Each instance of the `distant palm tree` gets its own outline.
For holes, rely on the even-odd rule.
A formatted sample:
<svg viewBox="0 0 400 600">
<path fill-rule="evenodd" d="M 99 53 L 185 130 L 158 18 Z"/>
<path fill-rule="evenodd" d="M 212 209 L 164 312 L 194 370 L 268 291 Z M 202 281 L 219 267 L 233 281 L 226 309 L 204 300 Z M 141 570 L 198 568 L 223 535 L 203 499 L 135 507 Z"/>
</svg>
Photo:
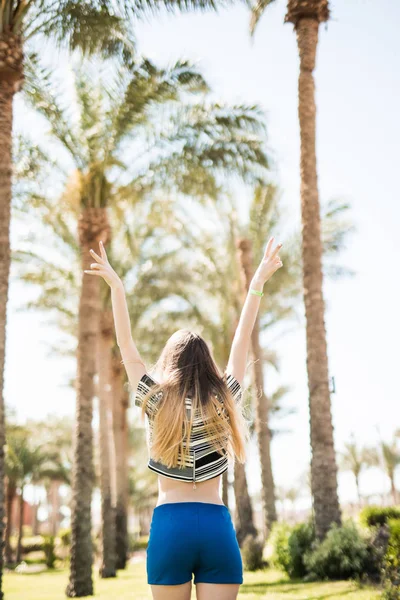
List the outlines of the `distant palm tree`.
<svg viewBox="0 0 400 600">
<path fill-rule="evenodd" d="M 393 441 L 389 443 L 381 441 L 378 449 L 374 448 L 369 449 L 367 456 L 367 458 L 369 465 L 378 467 L 384 470 L 389 479 L 390 483 L 392 500 L 395 505 L 399 502 L 399 493 L 396 487 L 395 480 L 395 473 L 400 464 L 400 450 L 395 438 Z"/>
<path fill-rule="evenodd" d="M 359 504 L 361 507 L 362 499 L 360 489 L 360 476 L 363 470 L 370 466 L 371 458 L 371 452 L 366 448 L 359 447 L 353 435 L 351 442 L 345 443 L 345 448 L 341 455 L 341 459 L 339 463 L 340 468 L 345 471 L 351 471 L 355 479 Z"/>
<path fill-rule="evenodd" d="M 17 563 L 21 562 L 22 554 L 23 523 L 24 517 L 24 489 L 27 483 L 34 483 L 45 476 L 50 472 L 53 473 L 58 469 L 57 456 L 41 445 L 37 445 L 37 443 L 28 430 L 22 427 L 10 427 L 7 433 L 7 463 L 9 466 L 9 476 L 13 472 L 14 482 L 19 489 L 19 525 L 16 558 Z"/>
<path fill-rule="evenodd" d="M 312 452 L 311 471 L 317 537 L 323 538 L 333 523 L 341 524 L 341 517 L 337 489 L 337 468 L 334 446 L 329 381 L 326 335 L 324 319 L 325 311 L 323 293 L 321 228 L 315 145 L 316 111 L 313 73 L 315 66 L 319 27 L 320 23 L 328 21 L 330 14 L 328 0 L 288 0 L 285 21 L 293 24 L 296 31 L 300 63 L 298 110 L 299 114 L 301 147 L 301 203 L 303 280 L 307 341 L 307 365 L 309 392 L 310 427 Z M 256 0 L 253 4 L 251 26 L 252 33 L 264 11 L 274 0 Z"/>
</svg>

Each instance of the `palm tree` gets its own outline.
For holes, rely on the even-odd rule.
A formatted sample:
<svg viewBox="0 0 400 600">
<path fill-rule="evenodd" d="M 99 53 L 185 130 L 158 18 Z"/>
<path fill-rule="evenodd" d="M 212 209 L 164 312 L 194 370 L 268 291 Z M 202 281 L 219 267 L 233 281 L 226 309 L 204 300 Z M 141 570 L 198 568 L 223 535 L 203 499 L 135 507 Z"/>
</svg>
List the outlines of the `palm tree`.
<svg viewBox="0 0 400 600">
<path fill-rule="evenodd" d="M 395 482 L 395 474 L 397 469 L 400 464 L 400 451 L 396 439 L 393 439 L 393 441 L 389 443 L 381 440 L 378 449 L 372 447 L 367 453 L 367 460 L 369 465 L 379 467 L 383 469 L 388 477 L 390 482 L 392 500 L 395 505 L 399 500 L 399 494 Z"/>
<path fill-rule="evenodd" d="M 312 458 L 311 465 L 313 494 L 317 537 L 323 538 L 333 523 L 341 524 L 341 517 L 337 489 L 337 468 L 334 446 L 330 396 L 323 291 L 321 230 L 315 142 L 316 112 L 313 74 L 318 42 L 319 23 L 328 21 L 330 14 L 328 0 L 288 0 L 285 22 L 293 23 L 296 32 L 300 63 L 298 111 L 299 115 L 301 146 L 301 201 L 302 235 L 303 288 L 306 320 L 307 350 L 307 362 Z M 253 5 L 251 27 L 253 32 L 263 12 L 274 0 L 259 0 Z"/>
<path fill-rule="evenodd" d="M 116 16 L 113 10 L 113 2 L 101 2 L 79 3 L 63 0 L 56 2 L 49 0 L 26 1 L 14 0 L 3 0 L 0 9 L 0 145 L 2 149 L 0 156 L 0 295 L 1 299 L 0 306 L 0 540 L 3 540 L 4 472 L 4 401 L 3 394 L 4 380 L 6 313 L 9 281 L 10 259 L 10 226 L 12 142 L 13 110 L 13 97 L 21 88 L 24 78 L 24 44 L 39 34 L 52 38 L 58 45 L 67 44 L 71 49 L 80 48 L 89 53 L 100 51 L 109 55 L 124 51 L 125 56 L 131 52 L 128 43 L 124 43 L 125 23 L 123 19 Z M 2 553 L 0 553 L 0 600 L 3 596 L 2 587 Z"/>
<path fill-rule="evenodd" d="M 49 414 L 45 421 L 28 420 L 25 425 L 28 431 L 33 432 L 38 444 L 46 449 L 47 453 L 53 457 L 53 464 L 44 471 L 40 471 L 38 477 L 31 481 L 31 485 L 44 487 L 47 498 L 48 519 L 51 535 L 56 536 L 59 529 L 61 515 L 60 510 L 61 506 L 60 489 L 62 484 L 70 486 L 72 461 L 71 441 L 73 430 L 73 420 L 64 415 L 60 417 Z M 38 529 L 37 510 L 40 504 L 35 504 L 34 509 L 33 528 L 39 533 Z M 53 351 L 60 353 L 60 346 Z"/>
<path fill-rule="evenodd" d="M 16 562 L 20 562 L 22 555 L 23 522 L 24 516 L 24 489 L 26 484 L 31 482 L 34 483 L 45 476 L 58 470 L 57 455 L 41 444 L 31 441 L 36 439 L 29 430 L 23 427 L 15 426 L 8 428 L 7 434 L 7 458 L 8 472 L 10 479 L 19 490 L 19 526 L 16 558 Z M 11 512 L 7 517 L 11 518 Z"/>
<path fill-rule="evenodd" d="M 355 479 L 359 504 L 361 507 L 362 499 L 360 489 L 360 476 L 363 470 L 369 466 L 371 462 L 371 452 L 366 448 L 360 448 L 358 445 L 353 435 L 351 441 L 345 444 L 344 450 L 341 454 L 340 466 L 343 471 L 351 471 Z"/>
</svg>

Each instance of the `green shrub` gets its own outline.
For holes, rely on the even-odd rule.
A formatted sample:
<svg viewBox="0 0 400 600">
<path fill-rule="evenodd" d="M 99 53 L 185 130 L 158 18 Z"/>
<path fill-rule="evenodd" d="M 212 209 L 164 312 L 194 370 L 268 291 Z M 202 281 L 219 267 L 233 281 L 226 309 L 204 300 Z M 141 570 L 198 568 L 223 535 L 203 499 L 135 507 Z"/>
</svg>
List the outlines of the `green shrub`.
<svg viewBox="0 0 400 600">
<path fill-rule="evenodd" d="M 55 563 L 57 559 L 55 552 L 55 540 L 54 536 L 45 536 L 43 548 L 45 554 L 45 558 L 46 566 L 51 569 L 54 568 Z"/>
<path fill-rule="evenodd" d="M 361 511 L 360 515 L 360 519 L 362 523 L 368 527 L 381 526 L 387 524 L 390 519 L 400 519 L 400 507 L 392 506 L 388 507 L 372 506 L 367 506 Z"/>
<path fill-rule="evenodd" d="M 272 547 L 272 555 L 271 562 L 275 567 L 283 570 L 288 573 L 290 568 L 291 563 L 289 549 L 289 539 L 292 529 L 286 522 L 280 522 L 273 525 L 270 536 L 270 543 Z"/>
<path fill-rule="evenodd" d="M 382 573 L 384 589 L 382 597 L 385 600 L 400 600 L 400 519 L 390 519 L 388 523 L 390 535 Z"/>
<path fill-rule="evenodd" d="M 355 577 L 360 577 L 363 573 L 368 556 L 367 543 L 361 536 L 354 523 L 350 522 L 339 528 L 335 523 L 327 534 L 324 540 L 317 545 L 314 550 L 305 553 L 304 562 L 308 575 L 308 579 L 347 579 Z"/>
<path fill-rule="evenodd" d="M 287 572 L 293 578 L 302 578 L 306 576 L 307 570 L 303 560 L 306 553 L 311 551 L 315 540 L 315 529 L 313 524 L 310 520 L 310 522 L 301 523 L 295 526 L 290 534 L 288 541 L 289 560 Z"/>
<path fill-rule="evenodd" d="M 381 581 L 385 555 L 386 555 L 390 534 L 388 525 L 382 525 L 384 526 L 374 527 L 367 541 L 367 557 L 364 569 L 363 579 L 364 579 L 378 583 Z"/>
<path fill-rule="evenodd" d="M 244 566 L 246 570 L 251 571 L 255 571 L 261 569 L 266 566 L 263 560 L 263 543 L 253 535 L 249 534 L 245 538 L 242 544 L 241 550 Z"/>
</svg>

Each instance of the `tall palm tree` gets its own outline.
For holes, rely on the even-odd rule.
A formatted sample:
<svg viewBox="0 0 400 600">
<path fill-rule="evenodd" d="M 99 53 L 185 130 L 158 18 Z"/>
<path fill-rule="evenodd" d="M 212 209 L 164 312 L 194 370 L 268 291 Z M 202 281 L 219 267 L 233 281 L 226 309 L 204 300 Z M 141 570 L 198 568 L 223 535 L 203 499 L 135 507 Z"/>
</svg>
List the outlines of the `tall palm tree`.
<svg viewBox="0 0 400 600">
<path fill-rule="evenodd" d="M 341 454 L 341 459 L 339 464 L 341 469 L 345 471 L 350 471 L 354 475 L 356 486 L 359 505 L 361 506 L 362 502 L 362 498 L 360 488 L 360 477 L 363 470 L 370 466 L 371 460 L 371 452 L 366 448 L 359 447 L 353 435 L 350 442 L 345 444 L 344 450 Z"/>
<path fill-rule="evenodd" d="M 300 64 L 298 95 L 298 109 L 300 128 L 301 150 L 301 203 L 302 237 L 303 288 L 306 322 L 307 350 L 307 367 L 309 394 L 310 428 L 312 455 L 311 465 L 313 494 L 317 537 L 323 538 L 333 523 L 341 524 L 341 517 L 337 489 L 337 467 L 334 446 L 328 368 L 326 332 L 324 318 L 325 309 L 323 294 L 322 251 L 319 195 L 317 181 L 317 169 L 315 143 L 316 115 L 314 73 L 320 23 L 328 21 L 330 14 L 328 0 L 288 0 L 285 22 L 293 23 L 296 32 Z M 259 0 L 253 5 L 251 27 L 252 33 L 264 11 L 274 0 Z"/>
<path fill-rule="evenodd" d="M 0 156 L 0 540 L 3 540 L 4 472 L 4 400 L 3 395 L 4 381 L 6 313 L 8 295 L 10 260 L 10 224 L 13 103 L 14 96 L 21 88 L 24 78 L 24 46 L 26 42 L 38 35 L 45 35 L 61 45 L 66 43 L 71 49 L 80 48 L 88 52 L 101 51 L 105 54 L 116 54 L 124 49 L 131 51 L 128 44 L 123 43 L 126 24 L 122 17 L 117 17 L 113 9 L 113 2 L 78 2 L 42 0 L 23 1 L 19 0 L 2 0 L 0 8 L 0 145 L 2 149 Z M 0 553 L 0 600 L 3 596 L 2 587 L 2 553 Z"/>
</svg>

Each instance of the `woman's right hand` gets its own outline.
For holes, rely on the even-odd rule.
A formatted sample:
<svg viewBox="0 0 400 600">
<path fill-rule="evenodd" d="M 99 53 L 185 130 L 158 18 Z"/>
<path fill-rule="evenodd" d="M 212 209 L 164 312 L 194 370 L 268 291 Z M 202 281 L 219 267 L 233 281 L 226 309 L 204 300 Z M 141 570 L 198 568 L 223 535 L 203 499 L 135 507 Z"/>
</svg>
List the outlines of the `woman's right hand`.
<svg viewBox="0 0 400 600">
<path fill-rule="evenodd" d="M 280 243 L 274 248 L 272 248 L 275 238 L 271 237 L 268 242 L 262 259 L 253 277 L 253 281 L 259 282 L 263 285 L 279 268 L 283 266 L 283 264 L 278 254 L 278 253 L 282 246 L 282 243 Z"/>
</svg>

